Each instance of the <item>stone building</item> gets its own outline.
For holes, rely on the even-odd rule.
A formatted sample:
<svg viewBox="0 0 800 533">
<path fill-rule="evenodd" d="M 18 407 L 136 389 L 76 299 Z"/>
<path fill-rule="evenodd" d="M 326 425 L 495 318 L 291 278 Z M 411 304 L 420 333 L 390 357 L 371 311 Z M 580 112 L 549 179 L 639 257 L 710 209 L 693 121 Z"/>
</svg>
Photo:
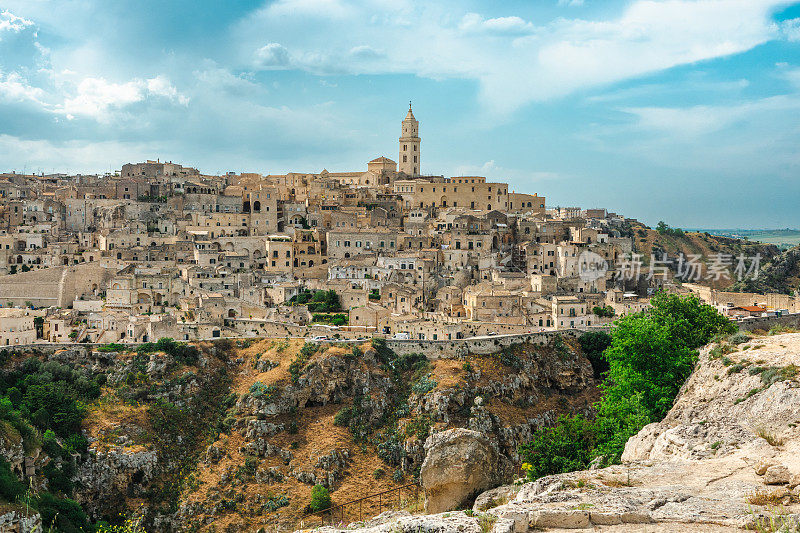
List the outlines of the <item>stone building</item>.
<svg viewBox="0 0 800 533">
<path fill-rule="evenodd" d="M 35 342 L 37 336 L 34 321 L 34 314 L 28 310 L 11 308 L 0 309 L 0 346 L 9 346 L 31 344 Z"/>
<path fill-rule="evenodd" d="M 415 177 L 421 174 L 421 161 L 420 148 L 421 140 L 419 136 L 419 123 L 415 118 L 412 111 L 411 104 L 409 102 L 409 109 L 405 118 L 402 123 L 401 134 L 399 141 L 399 171 L 411 177 Z"/>
</svg>

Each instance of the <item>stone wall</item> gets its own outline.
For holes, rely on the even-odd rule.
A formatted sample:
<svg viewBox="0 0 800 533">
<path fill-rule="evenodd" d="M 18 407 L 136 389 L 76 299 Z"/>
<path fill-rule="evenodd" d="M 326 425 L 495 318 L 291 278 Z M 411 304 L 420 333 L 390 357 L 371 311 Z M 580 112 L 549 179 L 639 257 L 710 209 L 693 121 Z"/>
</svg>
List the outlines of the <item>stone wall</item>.
<svg viewBox="0 0 800 533">
<path fill-rule="evenodd" d="M 457 357 L 468 353 L 479 354 L 488 354 L 495 353 L 510 345 L 527 342 L 539 345 L 545 345 L 551 342 L 554 337 L 558 336 L 574 338 L 580 337 L 585 331 L 573 329 L 568 330 L 550 331 L 526 334 L 505 335 L 454 340 L 405 340 L 387 339 L 387 346 L 398 354 L 417 353 L 423 353 L 430 359 Z"/>
<path fill-rule="evenodd" d="M 104 290 L 113 275 L 113 270 L 96 263 L 84 263 L 79 265 L 50 267 L 9 275 L 0 276 L 0 301 L 5 305 L 10 302 L 17 307 L 25 307 L 28 302 L 37 307 L 47 307 L 51 306 L 64 307 L 71 306 L 78 296 Z"/>
<path fill-rule="evenodd" d="M 752 331 L 758 329 L 768 331 L 775 326 L 780 326 L 789 328 L 800 329 L 800 313 L 792 313 L 781 316 L 759 317 L 751 317 L 738 320 L 734 323 L 743 331 Z"/>
<path fill-rule="evenodd" d="M 785 309 L 793 313 L 800 312 L 800 298 L 788 295 L 776 293 L 770 293 L 766 294 L 735 292 L 722 291 L 698 284 L 683 283 L 683 287 L 695 292 L 702 300 L 713 305 L 724 305 L 731 303 L 737 306 L 750 306 L 764 304 L 768 307 L 777 310 Z"/>
<path fill-rule="evenodd" d="M 398 354 L 423 353 L 430 359 L 457 357 L 468 353 L 479 354 L 488 354 L 495 353 L 511 345 L 527 342 L 538 345 L 547 345 L 557 336 L 577 339 L 586 331 L 571 329 L 526 334 L 508 335 L 452 340 L 409 340 L 387 339 L 387 346 Z M 48 356 L 62 350 L 81 350 L 87 355 L 98 348 L 103 343 L 38 343 L 34 344 L 7 347 L 19 351 L 35 350 Z M 302 328 L 294 326 L 302 331 L 301 335 L 287 335 L 283 329 L 277 336 L 260 336 L 257 338 L 309 338 L 315 335 L 326 334 L 330 335 L 331 331 L 321 332 L 314 328 Z M 365 342 L 355 338 L 356 332 L 336 331 L 344 336 L 340 339 L 332 339 L 331 342 Z M 126 344 L 126 348 L 135 348 L 138 344 Z M 796 321 L 800 322 L 800 314 L 794 316 Z M 351 335 L 348 339 L 344 334 Z M 242 339 L 237 337 L 230 340 Z"/>
</svg>

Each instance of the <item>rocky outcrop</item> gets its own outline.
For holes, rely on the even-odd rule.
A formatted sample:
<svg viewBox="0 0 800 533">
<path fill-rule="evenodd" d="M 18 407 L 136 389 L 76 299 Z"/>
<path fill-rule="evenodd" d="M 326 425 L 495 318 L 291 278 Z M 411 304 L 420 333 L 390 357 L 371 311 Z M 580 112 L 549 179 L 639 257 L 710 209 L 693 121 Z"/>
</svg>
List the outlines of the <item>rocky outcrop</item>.
<svg viewBox="0 0 800 533">
<path fill-rule="evenodd" d="M 429 436 L 425 444 L 426 455 L 420 471 L 421 482 L 426 492 L 426 509 L 430 514 L 454 509 L 468 502 L 470 498 L 503 482 L 511 472 L 511 462 L 504 457 L 487 437 L 481 433 L 466 429 L 452 429 Z"/>
<path fill-rule="evenodd" d="M 26 454 L 23 444 L 23 440 L 19 433 L 6 421 L 0 421 L 0 425 L 2 425 L 2 432 L 0 432 L 0 456 L 8 462 L 12 472 L 21 477 L 25 474 L 25 460 Z"/>
<path fill-rule="evenodd" d="M 747 349 L 724 355 L 712 355 L 708 349 L 704 351 L 701 362 L 683 387 L 672 409 L 661 422 L 649 425 L 628 441 L 622 459 L 626 461 L 679 459 L 696 460 L 718 457 L 740 450 L 746 450 L 751 457 L 771 456 L 777 449 L 767 441 L 777 442 L 795 440 L 798 435 L 796 424 L 800 421 L 800 384 L 797 380 L 800 363 L 800 334 L 789 334 L 752 340 Z"/>
<path fill-rule="evenodd" d="M 76 480 L 82 488 L 79 494 L 79 500 L 88 511 L 99 515 L 106 512 L 109 508 L 119 504 L 120 497 L 128 496 L 137 497 L 142 495 L 157 472 L 158 457 L 155 450 L 130 451 L 120 447 L 113 447 L 108 449 L 90 453 L 84 461 L 79 464 Z"/>
<path fill-rule="evenodd" d="M 41 517 L 38 513 L 32 512 L 27 512 L 22 509 L 6 509 L 0 511 L 0 532 L 7 533 L 42 533 L 42 526 Z"/>
<path fill-rule="evenodd" d="M 622 465 L 546 477 L 528 484 L 501 486 L 477 497 L 472 513 L 448 513 L 418 517 L 392 517 L 378 524 L 355 524 L 349 529 L 361 532 L 422 531 L 490 531 L 498 533 L 592 529 L 610 532 L 646 531 L 651 532 L 683 531 L 730 532 L 751 529 L 762 531 L 800 531 L 800 333 L 758 338 L 723 354 L 713 346 L 703 350 L 698 367 L 682 389 L 669 415 L 662 421 L 645 427 L 627 443 Z M 466 475 L 453 467 L 459 452 L 436 452 L 435 437 L 431 437 L 432 445 L 422 473 L 425 486 L 448 488 L 448 481 L 463 479 Z"/>
</svg>

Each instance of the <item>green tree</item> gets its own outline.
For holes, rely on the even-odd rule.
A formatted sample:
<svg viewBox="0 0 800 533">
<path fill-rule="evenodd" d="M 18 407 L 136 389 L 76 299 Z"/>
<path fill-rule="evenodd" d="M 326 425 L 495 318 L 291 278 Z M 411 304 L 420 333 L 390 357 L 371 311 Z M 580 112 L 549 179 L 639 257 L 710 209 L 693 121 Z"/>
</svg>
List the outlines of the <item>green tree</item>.
<svg viewBox="0 0 800 533">
<path fill-rule="evenodd" d="M 530 466 L 528 472 L 531 479 L 546 475 L 585 467 L 592 458 L 603 457 L 603 464 L 619 462 L 626 441 L 648 423 L 661 420 L 670 409 L 681 387 L 692 372 L 698 356 L 697 349 L 706 344 L 717 334 L 730 334 L 735 328 L 731 322 L 694 296 L 682 296 L 659 293 L 651 299 L 652 309 L 616 320 L 610 338 L 610 344 L 600 355 L 609 365 L 602 388 L 603 396 L 595 407 L 595 419 L 588 421 L 579 416 L 559 418 L 556 427 L 539 430 L 531 442 L 519 448 L 523 458 Z M 585 353 L 596 353 L 609 339 L 585 334 L 580 341 Z"/>
<path fill-rule="evenodd" d="M 597 379 L 601 378 L 609 369 L 609 365 L 604 356 L 604 351 L 611 345 L 612 339 L 611 335 L 603 331 L 589 332 L 583 334 L 578 340 L 584 353 L 592 365 L 594 376 Z"/>
<path fill-rule="evenodd" d="M 313 487 L 311 493 L 311 501 L 308 508 L 311 512 L 316 512 L 328 509 L 333 505 L 328 489 L 323 486 L 318 484 Z"/>
<path fill-rule="evenodd" d="M 558 419 L 555 426 L 538 431 L 534 436 L 533 440 L 521 446 L 519 451 L 525 462 L 524 467 L 530 479 L 537 479 L 546 475 L 583 469 L 587 467 L 592 458 L 592 452 L 596 443 L 596 432 L 595 425 L 580 415 L 568 417 L 562 415 Z"/>
</svg>

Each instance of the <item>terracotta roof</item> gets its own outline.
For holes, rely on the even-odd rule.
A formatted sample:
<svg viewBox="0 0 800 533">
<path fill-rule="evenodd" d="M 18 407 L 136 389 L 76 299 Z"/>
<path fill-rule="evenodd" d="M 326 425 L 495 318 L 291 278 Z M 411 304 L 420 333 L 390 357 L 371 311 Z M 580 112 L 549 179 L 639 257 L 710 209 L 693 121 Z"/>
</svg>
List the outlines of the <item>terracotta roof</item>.
<svg viewBox="0 0 800 533">
<path fill-rule="evenodd" d="M 383 156 L 377 158 L 370 161 L 369 163 L 388 163 L 395 164 L 395 161 Z"/>
<path fill-rule="evenodd" d="M 766 312 L 766 309 L 759 306 L 740 306 L 739 308 L 749 312 Z"/>
</svg>

